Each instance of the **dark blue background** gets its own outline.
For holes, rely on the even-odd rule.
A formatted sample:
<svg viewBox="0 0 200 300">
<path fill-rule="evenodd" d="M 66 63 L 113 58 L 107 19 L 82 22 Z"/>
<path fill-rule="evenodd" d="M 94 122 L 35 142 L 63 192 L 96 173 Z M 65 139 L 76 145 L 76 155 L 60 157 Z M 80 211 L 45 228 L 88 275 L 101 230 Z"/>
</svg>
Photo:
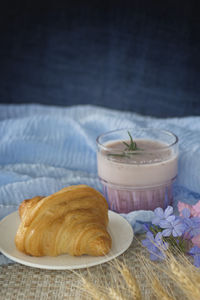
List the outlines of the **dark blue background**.
<svg viewBox="0 0 200 300">
<path fill-rule="evenodd" d="M 83 1 L 66 1 L 64 6 L 52 1 L 45 2 L 41 1 L 16 1 L 1 10 L 0 27 L 0 103 L 37 103 L 63 105 L 90 104 L 99 105 L 122 110 L 134 111 L 142 114 L 163 117 L 194 115 L 200 115 L 200 19 L 198 1 L 119 1 Z"/>
</svg>

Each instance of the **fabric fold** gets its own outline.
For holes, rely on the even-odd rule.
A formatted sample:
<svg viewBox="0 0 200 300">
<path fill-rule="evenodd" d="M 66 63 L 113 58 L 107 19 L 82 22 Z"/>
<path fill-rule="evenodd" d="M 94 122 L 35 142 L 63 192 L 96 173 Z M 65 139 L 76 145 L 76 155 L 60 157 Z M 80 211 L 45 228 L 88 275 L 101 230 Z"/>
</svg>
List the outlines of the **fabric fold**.
<svg viewBox="0 0 200 300">
<path fill-rule="evenodd" d="M 96 140 L 97 136 L 107 131 L 123 128 L 131 127 L 135 129 L 142 127 L 153 127 L 172 131 L 179 137 L 179 159 L 178 176 L 175 187 L 175 196 L 174 207 L 180 201 L 194 204 L 200 197 L 200 117 L 193 117 L 162 119 L 142 116 L 131 112 L 122 112 L 105 108 L 92 106 L 56 107 L 31 104 L 33 105 L 0 105 L 0 219 L 17 209 L 20 202 L 25 199 L 38 195 L 48 195 L 57 191 L 65 186 L 76 184 L 87 184 L 101 191 L 101 186 L 98 180 L 96 162 Z M 137 234 L 142 231 L 142 222 L 151 222 L 152 211 L 139 211 L 123 215 L 131 224 Z M 1 254 L 0 264 L 9 262 Z"/>
</svg>

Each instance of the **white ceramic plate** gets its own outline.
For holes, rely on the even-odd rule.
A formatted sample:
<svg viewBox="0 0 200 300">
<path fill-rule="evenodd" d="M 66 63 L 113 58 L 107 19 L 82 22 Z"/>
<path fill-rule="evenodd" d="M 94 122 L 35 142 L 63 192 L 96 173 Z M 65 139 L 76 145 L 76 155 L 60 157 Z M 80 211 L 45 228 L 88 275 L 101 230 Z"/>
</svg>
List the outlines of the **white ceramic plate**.
<svg viewBox="0 0 200 300">
<path fill-rule="evenodd" d="M 0 223 L 0 251 L 6 256 L 12 260 L 21 264 L 33 267 L 44 269 L 52 269 L 56 270 L 73 269 L 85 268 L 101 264 L 110 260 L 118 256 L 124 252 L 130 245 L 133 239 L 133 231 L 131 225 L 122 217 L 118 214 L 111 211 L 109 211 L 109 221 L 108 230 L 112 238 L 112 247 L 110 252 L 106 256 L 94 257 L 85 255 L 78 257 L 67 255 L 62 255 L 55 257 L 43 256 L 45 257 L 33 257 L 22 253 L 17 250 L 14 241 L 15 235 L 20 222 L 18 212 L 14 212 L 3 219 Z"/>
</svg>

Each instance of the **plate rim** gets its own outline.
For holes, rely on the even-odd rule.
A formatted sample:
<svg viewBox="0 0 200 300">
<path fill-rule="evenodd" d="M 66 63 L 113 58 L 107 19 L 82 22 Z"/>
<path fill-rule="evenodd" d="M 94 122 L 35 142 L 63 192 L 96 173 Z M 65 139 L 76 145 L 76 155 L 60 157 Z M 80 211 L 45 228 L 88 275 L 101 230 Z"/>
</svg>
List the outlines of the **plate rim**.
<svg viewBox="0 0 200 300">
<path fill-rule="evenodd" d="M 1 242 L 0 245 L 0 252 L 5 256 L 14 262 L 30 267 L 49 270 L 71 270 L 87 268 L 99 265 L 107 262 L 119 256 L 125 252 L 130 246 L 133 240 L 134 236 L 134 232 L 132 227 L 130 223 L 122 216 L 114 211 L 108 210 L 108 213 L 109 217 L 115 216 L 115 217 L 119 218 L 128 226 L 130 231 L 129 234 L 131 235 L 128 243 L 125 248 L 122 249 L 118 252 L 110 256 L 104 255 L 106 256 L 101 256 L 102 260 L 94 262 L 90 262 L 88 263 L 75 266 L 67 265 L 59 265 L 61 266 L 55 265 L 43 265 L 39 263 L 30 262 L 11 255 L 2 249 Z M 4 217 L 0 222 L 0 226 L 9 218 L 18 214 L 18 210 L 17 210 L 13 212 Z M 62 254 L 65 255 L 70 255 L 68 254 Z"/>
</svg>

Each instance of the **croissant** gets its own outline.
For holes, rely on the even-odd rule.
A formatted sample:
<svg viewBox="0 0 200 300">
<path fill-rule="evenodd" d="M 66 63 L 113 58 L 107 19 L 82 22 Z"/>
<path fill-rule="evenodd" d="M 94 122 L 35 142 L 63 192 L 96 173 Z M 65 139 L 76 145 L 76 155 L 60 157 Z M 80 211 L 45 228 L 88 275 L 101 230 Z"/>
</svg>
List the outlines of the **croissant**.
<svg viewBox="0 0 200 300">
<path fill-rule="evenodd" d="M 71 255 L 78 256 L 85 254 L 95 256 L 101 256 L 107 254 L 110 250 L 112 241 L 110 236 L 106 229 L 108 224 L 108 206 L 104 197 L 96 190 L 86 185 L 78 185 L 65 188 L 47 197 L 36 197 L 23 201 L 19 207 L 19 214 L 21 221 L 15 237 L 15 243 L 18 250 L 27 254 L 34 256 L 55 256 L 67 253 Z"/>
</svg>

